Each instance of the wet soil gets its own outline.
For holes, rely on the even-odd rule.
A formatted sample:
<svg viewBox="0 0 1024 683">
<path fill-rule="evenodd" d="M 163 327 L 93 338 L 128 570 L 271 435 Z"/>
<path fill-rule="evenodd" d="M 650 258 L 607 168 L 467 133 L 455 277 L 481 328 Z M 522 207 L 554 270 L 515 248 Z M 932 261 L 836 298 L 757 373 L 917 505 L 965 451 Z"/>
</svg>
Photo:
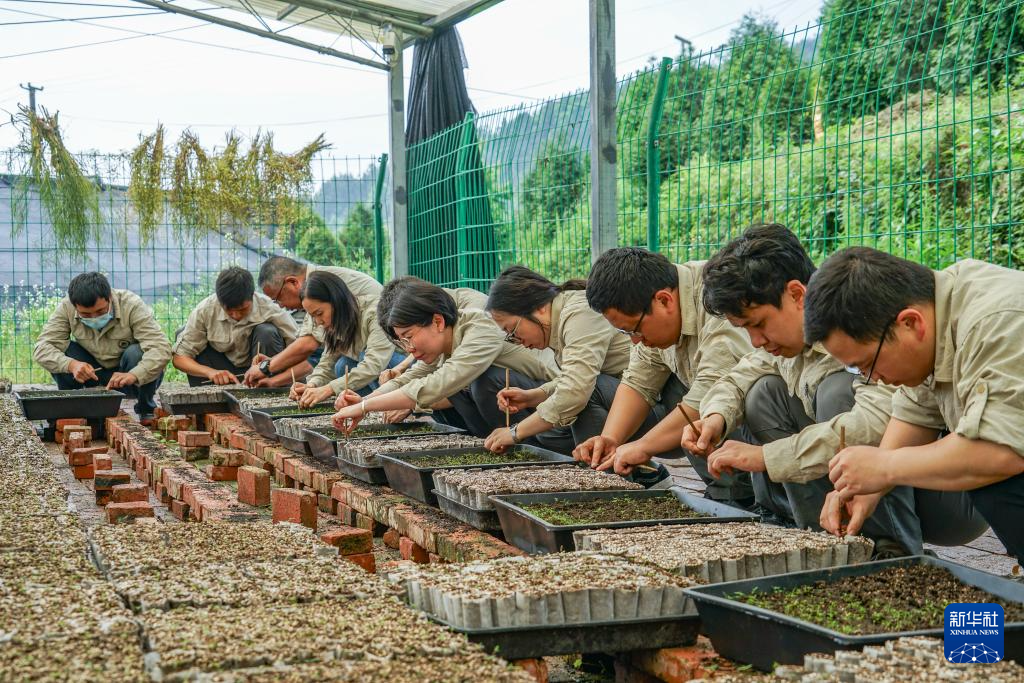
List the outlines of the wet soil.
<svg viewBox="0 0 1024 683">
<path fill-rule="evenodd" d="M 592 524 L 627 521 L 642 521 L 693 518 L 708 516 L 683 505 L 674 495 L 668 494 L 655 498 L 635 498 L 624 496 L 610 499 L 585 501 L 557 500 L 548 503 L 527 505 L 523 506 L 525 510 L 549 523 L 557 525 L 569 525 Z"/>
<path fill-rule="evenodd" d="M 515 451 L 504 453 L 498 453 L 482 450 L 476 452 L 452 454 L 440 454 L 425 456 L 411 454 L 406 460 L 417 467 L 454 467 L 473 466 L 493 464 L 508 464 L 530 462 L 538 462 L 539 458 L 536 454 L 525 451 Z"/>
</svg>

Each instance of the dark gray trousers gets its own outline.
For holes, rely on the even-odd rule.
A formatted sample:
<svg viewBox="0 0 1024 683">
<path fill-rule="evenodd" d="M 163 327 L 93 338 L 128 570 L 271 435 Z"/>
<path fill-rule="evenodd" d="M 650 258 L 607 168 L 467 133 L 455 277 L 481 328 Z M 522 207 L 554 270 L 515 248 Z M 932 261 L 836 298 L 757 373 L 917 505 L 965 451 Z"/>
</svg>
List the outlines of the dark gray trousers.
<svg viewBox="0 0 1024 683">
<path fill-rule="evenodd" d="M 249 345 L 250 349 L 249 354 L 250 359 L 255 357 L 257 347 L 260 353 L 272 357 L 281 352 L 285 347 L 284 340 L 279 329 L 271 323 L 261 323 L 252 328 Z M 243 367 L 235 366 L 224 353 L 207 346 L 204 350 L 197 355 L 194 360 L 202 365 L 218 370 L 225 370 L 237 375 L 244 374 L 249 368 L 248 364 Z M 191 387 L 207 382 L 206 378 L 189 375 L 188 380 Z M 183 327 L 176 331 L 175 338 L 179 337 Z"/>
</svg>

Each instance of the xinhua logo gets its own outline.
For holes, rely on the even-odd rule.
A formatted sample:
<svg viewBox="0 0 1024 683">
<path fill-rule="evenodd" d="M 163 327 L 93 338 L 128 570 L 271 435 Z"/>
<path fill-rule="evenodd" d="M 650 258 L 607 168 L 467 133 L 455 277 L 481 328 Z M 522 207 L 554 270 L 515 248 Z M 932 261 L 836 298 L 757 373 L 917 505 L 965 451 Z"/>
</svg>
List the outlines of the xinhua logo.
<svg viewBox="0 0 1024 683">
<path fill-rule="evenodd" d="M 944 647 L 947 660 L 953 663 L 994 663 L 1002 660 L 1004 651 L 1004 611 L 1001 605 L 994 603 L 952 603 L 945 608 Z"/>
</svg>

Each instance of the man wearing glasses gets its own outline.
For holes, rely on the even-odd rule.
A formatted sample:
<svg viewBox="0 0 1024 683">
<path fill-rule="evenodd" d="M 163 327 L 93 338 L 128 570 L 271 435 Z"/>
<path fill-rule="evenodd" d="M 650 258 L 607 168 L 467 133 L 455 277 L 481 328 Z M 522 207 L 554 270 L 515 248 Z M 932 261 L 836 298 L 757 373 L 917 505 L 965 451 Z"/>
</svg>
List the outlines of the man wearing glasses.
<svg viewBox="0 0 1024 683">
<path fill-rule="evenodd" d="M 754 502 L 749 473 L 728 474 L 717 479 L 710 476 L 704 459 L 680 449 L 681 432 L 687 421 L 699 419 L 699 405 L 708 389 L 750 349 L 742 333 L 723 320 L 708 314 L 701 304 L 703 286 L 701 280 L 702 261 L 675 265 L 663 256 L 637 247 L 611 249 L 596 261 L 587 280 L 587 303 L 634 343 L 628 367 L 623 374 L 601 433 L 582 442 L 573 452 L 574 458 L 603 469 L 610 469 L 616 457 L 621 464 L 619 472 L 627 475 L 635 466 L 650 461 L 653 456 L 678 457 L 685 455 L 707 485 L 706 497 L 747 507 Z M 645 420 L 655 425 L 645 431 Z"/>
<path fill-rule="evenodd" d="M 886 492 L 898 485 L 944 493 L 964 492 L 1013 556 L 1024 558 L 1024 529 L 1019 521 L 1024 510 L 1024 367 L 1024 273 L 973 260 L 965 260 L 937 272 L 915 263 L 872 249 L 855 246 L 837 253 L 824 262 L 809 284 L 805 307 L 805 331 L 809 340 L 822 342 L 826 349 L 843 363 L 859 368 L 873 379 L 900 387 L 894 395 L 891 418 L 878 447 L 852 445 L 829 461 L 829 476 L 835 487 L 822 512 L 822 527 L 839 534 L 848 515 L 847 531 L 855 534 Z"/>
</svg>

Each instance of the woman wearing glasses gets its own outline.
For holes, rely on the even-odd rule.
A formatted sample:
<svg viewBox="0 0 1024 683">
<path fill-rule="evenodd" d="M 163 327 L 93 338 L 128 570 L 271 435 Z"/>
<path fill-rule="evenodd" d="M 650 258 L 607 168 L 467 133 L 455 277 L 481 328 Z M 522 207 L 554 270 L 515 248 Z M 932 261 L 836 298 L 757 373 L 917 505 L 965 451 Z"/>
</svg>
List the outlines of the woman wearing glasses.
<svg viewBox="0 0 1024 683">
<path fill-rule="evenodd" d="M 617 333 L 604 317 L 590 308 L 585 294 L 586 281 L 572 280 L 559 286 L 523 266 L 512 266 L 501 273 L 490 288 L 487 309 L 494 321 L 506 334 L 506 340 L 535 350 L 552 349 L 560 369 L 558 377 L 533 389 L 517 386 L 497 392 L 498 408 L 516 414 L 528 411 L 528 416 L 516 425 L 515 433 L 503 426 L 494 430 L 487 439 L 486 446 L 492 450 L 500 451 L 525 438 L 536 436 L 542 444 L 570 429 L 575 444 L 592 435 L 592 424 L 603 425 L 623 371 L 628 365 L 631 345 L 627 336 Z"/>
<path fill-rule="evenodd" d="M 359 360 L 347 376 L 347 389 L 357 393 L 376 381 L 382 370 L 398 364 L 402 359 L 389 338 L 382 331 L 377 323 L 376 301 L 370 296 L 357 297 L 349 289 L 341 278 L 327 271 L 315 270 L 307 276 L 301 290 L 302 306 L 312 321 L 324 329 L 324 353 L 306 383 L 293 384 L 291 395 L 303 407 L 314 405 L 342 393 L 346 387 L 346 376 L 337 377 L 335 373 L 336 364 L 341 356 Z"/>
<path fill-rule="evenodd" d="M 401 418 L 412 410 L 432 410 L 440 421 L 466 428 L 477 437 L 485 437 L 506 418 L 498 408 L 496 395 L 505 385 L 505 370 L 509 369 L 511 385 L 533 388 L 553 379 L 558 369 L 540 353 L 505 341 L 504 334 L 483 310 L 473 309 L 459 310 L 453 297 L 439 287 L 414 277 L 403 277 L 389 283 L 382 294 L 377 316 L 381 329 L 418 361 L 409 370 L 379 388 L 364 399 L 351 391 L 340 395 L 335 404 L 339 411 L 333 418 L 338 429 L 350 430 L 369 412 L 389 412 L 391 422 Z"/>
</svg>

